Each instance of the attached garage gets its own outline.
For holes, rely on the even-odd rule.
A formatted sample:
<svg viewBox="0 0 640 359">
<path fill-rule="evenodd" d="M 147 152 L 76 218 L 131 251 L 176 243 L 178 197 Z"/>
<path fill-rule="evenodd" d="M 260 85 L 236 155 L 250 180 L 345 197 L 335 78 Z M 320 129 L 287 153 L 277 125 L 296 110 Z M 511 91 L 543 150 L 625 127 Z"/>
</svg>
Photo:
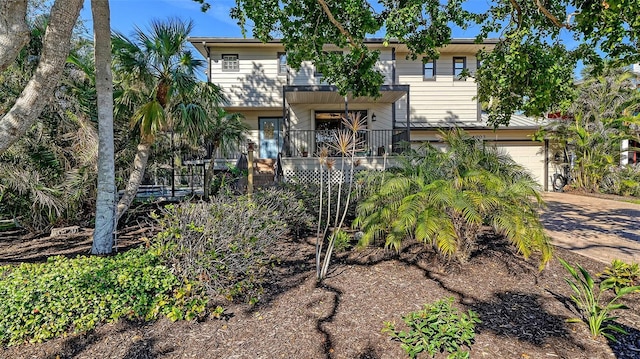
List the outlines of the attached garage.
<svg viewBox="0 0 640 359">
<path fill-rule="evenodd" d="M 496 130 L 486 125 L 486 115 L 483 114 L 483 121 L 470 123 L 468 122 L 452 123 L 445 126 L 428 123 L 412 124 L 411 133 L 411 142 L 415 147 L 424 142 L 439 142 L 438 129 L 456 126 L 464 129 L 469 135 L 483 138 L 487 145 L 494 145 L 508 153 L 516 162 L 528 170 L 537 180 L 541 187 L 545 191 L 551 190 L 549 186 L 548 161 L 548 151 L 546 142 L 532 141 L 532 137 L 541 125 L 533 119 L 522 116 L 513 116 L 509 127 L 500 127 Z"/>
<path fill-rule="evenodd" d="M 515 162 L 521 165 L 529 171 L 538 181 L 543 189 L 547 190 L 546 184 L 547 170 L 546 172 L 545 149 L 544 143 L 536 142 L 529 140 L 523 141 L 509 141 L 493 142 L 497 147 L 503 150 L 513 158 Z"/>
</svg>

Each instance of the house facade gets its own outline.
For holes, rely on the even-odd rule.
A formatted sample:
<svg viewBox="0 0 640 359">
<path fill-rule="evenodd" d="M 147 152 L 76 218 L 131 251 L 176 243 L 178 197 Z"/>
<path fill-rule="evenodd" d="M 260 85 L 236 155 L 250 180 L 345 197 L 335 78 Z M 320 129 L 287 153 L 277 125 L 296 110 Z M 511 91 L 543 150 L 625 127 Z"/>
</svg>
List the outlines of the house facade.
<svg viewBox="0 0 640 359">
<path fill-rule="evenodd" d="M 341 96 L 335 87 L 325 82 L 322 74 L 317 72 L 311 63 L 304 63 L 300 70 L 296 71 L 287 66 L 285 49 L 278 39 L 264 44 L 256 39 L 193 37 L 188 40 L 207 60 L 207 80 L 221 86 L 229 100 L 226 111 L 242 113 L 251 129 L 251 140 L 257 144 L 256 156 L 265 159 L 275 159 L 280 153 L 284 162 L 303 170 L 315 171 L 316 161 L 310 157 L 329 140 L 333 131 L 341 127 L 341 118 L 347 113 L 359 113 L 366 121 L 366 128 L 361 135 L 364 145 L 361 164 L 366 168 L 379 168 L 386 165 L 382 159 L 401 150 L 401 143 L 408 141 L 414 147 L 426 141 L 438 141 L 438 130 L 455 126 L 466 129 L 471 135 L 478 136 L 510 153 L 515 160 L 530 170 L 544 188 L 548 188 L 548 150 L 546 144 L 532 141 L 531 137 L 538 128 L 537 122 L 525 117 L 515 116 L 509 127 L 495 129 L 487 126 L 486 118 L 476 98 L 477 85 L 472 77 L 462 78 L 458 75 L 466 69 L 473 75 L 479 63 L 475 55 L 482 48 L 490 49 L 496 42 L 490 40 L 478 45 L 471 39 L 455 39 L 441 50 L 440 59 L 423 62 L 421 58 L 412 61 L 408 56 L 409 50 L 404 44 L 391 42 L 385 45 L 381 39 L 369 39 L 366 45 L 381 52 L 377 68 L 386 76 L 378 98 Z M 341 51 L 341 49 L 327 47 L 327 51 Z"/>
</svg>

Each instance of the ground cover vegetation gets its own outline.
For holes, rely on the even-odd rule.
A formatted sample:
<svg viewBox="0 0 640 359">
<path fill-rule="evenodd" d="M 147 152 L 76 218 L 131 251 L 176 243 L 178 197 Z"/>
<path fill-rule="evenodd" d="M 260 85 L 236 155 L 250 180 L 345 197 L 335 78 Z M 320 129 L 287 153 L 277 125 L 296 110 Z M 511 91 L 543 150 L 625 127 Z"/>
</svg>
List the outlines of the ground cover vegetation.
<svg viewBox="0 0 640 359">
<path fill-rule="evenodd" d="M 94 328 L 98 325 L 124 318 L 131 320 L 155 320 L 162 314 L 172 320 L 201 318 L 207 316 L 220 317 L 225 307 L 212 303 L 246 302 L 254 305 L 260 300 L 268 271 L 277 261 L 273 248 L 290 234 L 289 222 L 294 229 L 308 216 L 300 202 L 287 190 L 271 189 L 256 193 L 254 202 L 245 196 L 230 196 L 222 194 L 208 202 L 185 203 L 168 205 L 155 217 L 161 230 L 157 235 L 146 240 L 142 247 L 111 257 L 51 257 L 47 262 L 1 267 L 0 278 L 2 301 L 0 308 L 3 318 L 0 322 L 2 345 L 17 345 L 26 341 L 39 342 L 71 333 L 80 333 Z"/>
<path fill-rule="evenodd" d="M 469 351 L 463 350 L 464 346 L 471 348 L 475 334 L 474 329 L 476 324 L 480 322 L 476 313 L 470 310 L 466 313 L 461 313 L 451 305 L 455 299 L 449 298 L 445 300 L 440 300 L 432 304 L 425 304 L 423 310 L 410 313 L 403 317 L 403 321 L 410 330 L 408 331 L 397 330 L 392 322 L 385 322 L 383 331 L 389 333 L 393 338 L 402 342 L 402 348 L 406 351 L 410 358 L 414 358 L 423 351 L 432 356 L 444 351 L 450 359 L 471 357 Z"/>
<path fill-rule="evenodd" d="M 174 319 L 193 319 L 204 311 L 207 300 L 188 282 L 183 283 L 166 267 L 161 265 L 160 258 L 149 251 L 132 250 L 113 257 L 81 257 L 70 259 L 61 256 L 50 257 L 46 263 L 25 263 L 15 267 L 3 266 L 0 270 L 0 294 L 3 299 L 0 305 L 0 342 L 3 346 L 21 344 L 26 341 L 40 342 L 59 336 L 87 331 L 103 323 L 116 321 L 121 318 L 152 320 L 162 314 Z"/>
</svg>

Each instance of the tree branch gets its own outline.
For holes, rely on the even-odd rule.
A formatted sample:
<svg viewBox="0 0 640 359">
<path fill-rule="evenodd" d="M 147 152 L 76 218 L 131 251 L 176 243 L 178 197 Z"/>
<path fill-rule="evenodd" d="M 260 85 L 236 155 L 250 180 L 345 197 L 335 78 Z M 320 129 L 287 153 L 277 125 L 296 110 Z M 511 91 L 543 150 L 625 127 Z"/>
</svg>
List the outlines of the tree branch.
<svg viewBox="0 0 640 359">
<path fill-rule="evenodd" d="M 9 0 L 0 4 L 0 72 L 4 71 L 15 59 L 22 48 L 29 40 L 29 29 L 26 21 L 27 5 L 27 0 Z"/>
<path fill-rule="evenodd" d="M 66 59 L 69 53 L 72 30 L 83 4 L 83 0 L 56 0 L 50 12 L 50 19 L 44 37 L 42 54 L 35 72 L 12 107 L 0 120 L 0 154 L 20 138 L 37 119 L 57 86 L 63 71 Z"/>
<path fill-rule="evenodd" d="M 336 20 L 328 6 L 325 0 L 316 0 L 322 6 L 323 10 L 328 17 L 331 23 L 340 31 L 342 35 L 346 37 L 351 45 L 356 48 L 359 47 L 355 41 L 350 33 L 343 27 L 341 23 Z"/>
<path fill-rule="evenodd" d="M 560 28 L 565 28 L 569 29 L 571 25 L 567 24 L 564 24 L 545 7 L 542 4 L 540 0 L 535 0 L 537 6 L 540 11 L 556 26 Z"/>
<path fill-rule="evenodd" d="M 522 9 L 518 3 L 514 0 L 510 0 L 510 2 L 516 11 L 517 16 L 518 20 L 517 19 L 518 29 L 521 25 L 522 21 Z"/>
</svg>

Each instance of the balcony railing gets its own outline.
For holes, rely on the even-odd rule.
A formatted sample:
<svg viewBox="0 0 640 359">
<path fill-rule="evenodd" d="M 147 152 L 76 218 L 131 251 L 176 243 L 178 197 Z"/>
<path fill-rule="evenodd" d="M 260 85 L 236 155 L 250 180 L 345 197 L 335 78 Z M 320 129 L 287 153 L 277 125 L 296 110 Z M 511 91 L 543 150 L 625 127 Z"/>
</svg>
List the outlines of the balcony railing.
<svg viewBox="0 0 640 359">
<path fill-rule="evenodd" d="M 331 151 L 332 146 L 335 142 L 337 130 L 292 130 L 286 133 L 284 139 L 283 152 L 285 157 L 312 156 L 316 156 L 324 145 L 328 147 L 334 156 L 337 151 Z M 362 156 L 381 156 L 385 154 L 401 153 L 403 148 L 402 142 L 409 139 L 407 130 L 403 129 L 394 129 L 392 130 L 362 130 L 358 132 L 358 140 L 357 155 Z"/>
</svg>

